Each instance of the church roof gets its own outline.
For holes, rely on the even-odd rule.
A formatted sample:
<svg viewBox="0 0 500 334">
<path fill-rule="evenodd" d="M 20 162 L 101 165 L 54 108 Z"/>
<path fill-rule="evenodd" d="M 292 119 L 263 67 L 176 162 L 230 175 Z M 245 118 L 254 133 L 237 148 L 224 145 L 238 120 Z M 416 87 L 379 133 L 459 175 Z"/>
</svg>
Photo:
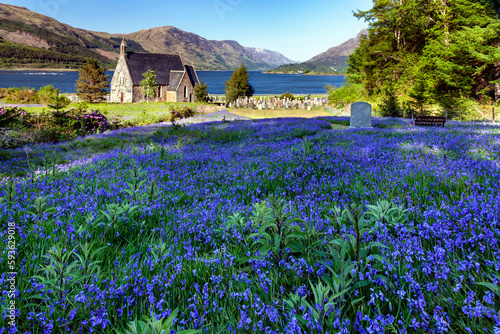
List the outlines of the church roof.
<svg viewBox="0 0 500 334">
<path fill-rule="evenodd" d="M 127 52 L 127 63 L 132 77 L 133 85 L 140 85 L 140 81 L 144 79 L 143 74 L 149 70 L 154 70 L 156 73 L 156 77 L 157 85 L 169 85 L 170 81 L 170 75 L 171 71 L 184 71 L 184 65 L 182 62 L 180 55 L 151 53 L 131 52 Z"/>
<path fill-rule="evenodd" d="M 176 91 L 178 88 L 181 82 L 185 72 L 183 71 L 172 71 L 170 75 L 170 83 L 167 89 L 169 91 Z"/>
<path fill-rule="evenodd" d="M 189 65 L 185 65 L 186 73 L 187 71 L 190 80 L 194 88 L 195 85 L 200 83 L 196 72 L 193 66 Z"/>
</svg>

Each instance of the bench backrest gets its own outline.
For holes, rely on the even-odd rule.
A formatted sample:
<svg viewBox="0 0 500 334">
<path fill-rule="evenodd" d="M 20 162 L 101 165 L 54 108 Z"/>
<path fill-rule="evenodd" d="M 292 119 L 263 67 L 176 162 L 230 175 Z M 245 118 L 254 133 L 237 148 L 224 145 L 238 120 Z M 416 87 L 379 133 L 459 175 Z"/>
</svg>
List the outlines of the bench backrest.
<svg viewBox="0 0 500 334">
<path fill-rule="evenodd" d="M 446 122 L 446 118 L 444 117 L 430 116 L 417 116 L 415 119 L 415 126 L 440 126 L 444 127 L 444 126 Z"/>
</svg>

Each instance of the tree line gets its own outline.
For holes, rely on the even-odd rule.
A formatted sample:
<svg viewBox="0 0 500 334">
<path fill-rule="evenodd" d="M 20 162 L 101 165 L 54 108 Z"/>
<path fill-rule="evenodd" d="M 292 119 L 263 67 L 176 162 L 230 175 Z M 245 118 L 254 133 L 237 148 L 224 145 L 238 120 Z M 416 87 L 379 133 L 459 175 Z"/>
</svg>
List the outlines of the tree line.
<svg viewBox="0 0 500 334">
<path fill-rule="evenodd" d="M 422 109 L 425 104 L 434 103 L 451 110 L 459 109 L 472 100 L 483 103 L 500 102 L 500 2 L 496 0 L 373 0 L 373 8 L 367 11 L 358 11 L 353 15 L 368 22 L 368 36 L 361 40 L 360 44 L 348 60 L 349 67 L 347 71 L 350 83 L 361 84 L 364 92 L 369 96 L 396 96 L 402 101 L 409 101 Z"/>
</svg>

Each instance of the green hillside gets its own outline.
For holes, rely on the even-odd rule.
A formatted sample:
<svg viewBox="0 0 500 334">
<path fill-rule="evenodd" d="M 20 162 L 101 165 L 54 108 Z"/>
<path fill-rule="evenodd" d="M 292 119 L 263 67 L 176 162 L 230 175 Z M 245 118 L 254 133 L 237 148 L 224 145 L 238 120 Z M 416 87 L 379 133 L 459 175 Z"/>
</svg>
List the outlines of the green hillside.
<svg viewBox="0 0 500 334">
<path fill-rule="evenodd" d="M 6 41 L 0 38 L 0 67 L 5 68 L 23 66 L 28 64 L 32 66 L 29 67 L 42 68 L 46 67 L 55 68 L 77 68 L 85 62 L 85 58 L 84 57 L 47 50 L 31 47 L 24 46 Z"/>
</svg>

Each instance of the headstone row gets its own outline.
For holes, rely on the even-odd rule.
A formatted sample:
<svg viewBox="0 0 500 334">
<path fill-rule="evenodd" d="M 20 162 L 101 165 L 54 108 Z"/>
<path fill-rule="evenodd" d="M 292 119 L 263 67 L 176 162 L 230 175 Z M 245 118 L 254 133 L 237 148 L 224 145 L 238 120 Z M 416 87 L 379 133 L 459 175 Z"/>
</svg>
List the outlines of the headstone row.
<svg viewBox="0 0 500 334">
<path fill-rule="evenodd" d="M 306 109 L 311 110 L 312 107 L 322 107 L 326 106 L 327 102 L 327 98 L 310 98 L 302 100 L 303 99 L 290 99 L 286 98 L 282 99 L 278 98 L 250 98 L 247 97 L 238 99 L 234 102 L 227 105 L 231 108 L 246 108 L 262 110 L 289 109 L 289 110 L 296 109 Z M 223 100 L 219 100 L 218 96 L 214 102 L 223 102 Z"/>
</svg>

